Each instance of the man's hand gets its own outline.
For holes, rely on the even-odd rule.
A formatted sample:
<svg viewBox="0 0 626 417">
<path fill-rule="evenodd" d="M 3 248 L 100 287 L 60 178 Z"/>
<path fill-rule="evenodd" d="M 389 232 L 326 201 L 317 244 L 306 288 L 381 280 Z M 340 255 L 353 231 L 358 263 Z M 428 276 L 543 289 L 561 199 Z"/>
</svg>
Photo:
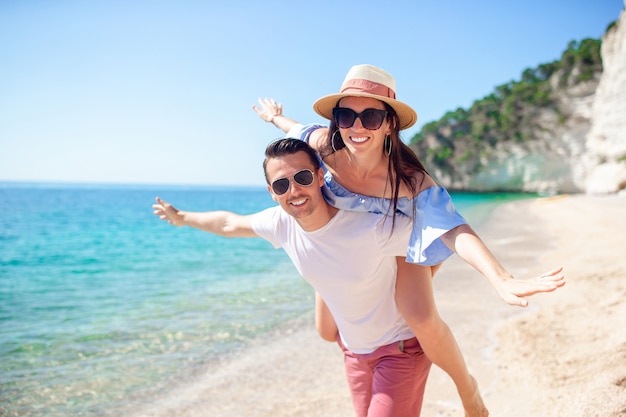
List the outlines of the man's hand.
<svg viewBox="0 0 626 417">
<path fill-rule="evenodd" d="M 153 210 L 153 214 L 157 216 L 162 220 L 166 221 L 170 224 L 176 226 L 183 226 L 183 217 L 179 214 L 179 210 L 167 202 L 163 200 L 156 196 L 156 201 L 157 203 L 152 206 Z"/>
</svg>

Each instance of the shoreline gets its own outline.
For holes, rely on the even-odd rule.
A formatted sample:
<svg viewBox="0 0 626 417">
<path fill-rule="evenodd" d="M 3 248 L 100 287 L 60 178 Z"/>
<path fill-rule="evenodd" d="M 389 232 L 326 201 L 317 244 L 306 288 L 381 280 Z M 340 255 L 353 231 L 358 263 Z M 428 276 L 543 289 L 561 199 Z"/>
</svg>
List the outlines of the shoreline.
<svg viewBox="0 0 626 417">
<path fill-rule="evenodd" d="M 499 388 L 488 401 L 494 404 L 493 411 L 499 415 L 518 416 L 539 415 L 547 417 L 558 417 L 563 415 L 617 417 L 626 415 L 626 257 L 624 253 L 626 246 L 626 196 L 589 196 L 578 195 L 560 198 L 540 199 L 527 207 L 551 235 L 551 242 L 548 252 L 537 254 L 538 264 L 550 266 L 552 261 L 561 260 L 565 269 L 567 284 L 554 293 L 535 296 L 532 300 L 538 307 L 528 315 L 522 316 L 504 324 L 497 329 L 499 343 L 495 356 L 499 371 Z M 510 387 L 515 387 L 515 396 L 506 395 Z"/>
<path fill-rule="evenodd" d="M 498 330 L 521 318 L 532 314 L 540 308 L 533 297 L 529 297 L 529 306 L 525 308 L 511 306 L 503 302 L 485 278 L 455 254 L 445 262 L 434 281 L 435 296 L 440 314 L 453 331 L 470 371 L 476 378 L 485 402 L 492 415 L 499 415 L 494 404 L 493 393 L 499 390 L 499 366 L 495 354 L 501 342 L 498 337 Z M 518 278 L 530 278 L 560 265 L 556 259 L 550 265 L 532 269 L 536 253 L 549 251 L 554 237 L 541 232 L 545 227 L 529 227 L 538 225 L 542 222 L 527 208 L 543 198 L 533 198 L 506 202 L 493 208 L 486 219 L 478 223 L 470 223 L 487 246 L 507 270 Z M 463 415 L 462 405 L 451 379 L 440 369 L 433 366 L 428 380 L 422 412 L 422 416 L 433 416 L 450 417 Z M 504 396 L 516 392 L 504 389 Z"/>
<path fill-rule="evenodd" d="M 477 232 L 505 267 L 517 278 L 533 277 L 560 265 L 565 268 L 567 284 L 556 292 L 530 297 L 528 308 L 511 307 L 503 302 L 484 278 L 456 256 L 447 261 L 435 279 L 436 298 L 441 315 L 454 332 L 471 371 L 476 377 L 491 415 L 556 417 L 566 415 L 620 417 L 626 410 L 626 355 L 626 280 L 626 225 L 622 218 L 626 210 L 626 198 L 617 196 L 597 197 L 578 195 L 522 200 L 504 203 L 493 211 L 488 221 L 476 227 Z M 201 372 L 193 379 L 128 415 L 159 417 L 230 416 L 234 414 L 253 416 L 349 416 L 354 414 L 345 380 L 341 352 L 336 344 L 322 341 L 314 329 L 312 316 L 310 323 L 277 336 L 259 339 L 250 346 Z M 427 384 L 422 416 L 463 416 L 462 408 L 451 380 L 439 369 L 433 366 Z"/>
</svg>

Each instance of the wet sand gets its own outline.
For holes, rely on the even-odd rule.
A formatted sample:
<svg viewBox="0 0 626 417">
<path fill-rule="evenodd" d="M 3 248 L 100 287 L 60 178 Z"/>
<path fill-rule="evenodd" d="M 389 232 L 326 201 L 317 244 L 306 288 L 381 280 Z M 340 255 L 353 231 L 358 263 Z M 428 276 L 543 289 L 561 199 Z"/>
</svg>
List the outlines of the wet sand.
<svg viewBox="0 0 626 417">
<path fill-rule="evenodd" d="M 488 221 L 476 230 L 509 271 L 520 278 L 537 276 L 557 266 L 564 266 L 567 279 L 567 285 L 553 293 L 531 296 L 529 307 L 524 309 L 504 304 L 483 277 L 455 256 L 445 263 L 435 280 L 435 291 L 440 312 L 455 334 L 472 372 L 476 376 L 492 416 L 524 417 L 591 416 L 624 417 L 626 410 L 626 197 L 563 196 L 552 198 L 519 201 L 499 206 Z M 260 340 L 245 350 L 199 373 L 194 380 L 164 394 L 130 416 L 273 416 L 354 416 L 344 375 L 341 352 L 335 344 L 321 341 L 312 325 L 288 330 L 270 340 Z M 422 416 L 464 416 L 452 382 L 441 370 L 433 367 L 428 382 Z"/>
</svg>

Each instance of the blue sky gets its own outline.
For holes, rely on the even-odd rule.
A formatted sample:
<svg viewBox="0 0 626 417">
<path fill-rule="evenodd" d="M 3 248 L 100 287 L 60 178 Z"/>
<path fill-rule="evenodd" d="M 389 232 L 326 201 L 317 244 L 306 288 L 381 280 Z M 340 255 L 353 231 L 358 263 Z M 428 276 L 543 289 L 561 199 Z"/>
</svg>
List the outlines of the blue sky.
<svg viewBox="0 0 626 417">
<path fill-rule="evenodd" d="M 492 92 L 495 86 L 520 78 L 522 70 L 558 59 L 570 41 L 601 37 L 608 25 L 618 18 L 624 7 L 624 0 L 482 1 L 392 1 L 349 0 L 287 1 L 203 1 L 1 0 L 0 5 L 0 181 L 24 181 L 252 185 L 263 184 L 261 163 L 265 144 L 281 135 L 278 130 L 260 120 L 250 107 L 261 97 L 273 97 L 284 103 L 285 114 L 303 122 L 323 121 L 312 111 L 312 103 L 321 96 L 337 91 L 348 69 L 354 64 L 371 63 L 390 71 L 396 79 L 398 98 L 414 107 L 420 117 L 416 126 L 403 133 L 406 141 L 425 123 L 438 119 L 447 111 L 470 106 L 472 102 Z"/>
</svg>

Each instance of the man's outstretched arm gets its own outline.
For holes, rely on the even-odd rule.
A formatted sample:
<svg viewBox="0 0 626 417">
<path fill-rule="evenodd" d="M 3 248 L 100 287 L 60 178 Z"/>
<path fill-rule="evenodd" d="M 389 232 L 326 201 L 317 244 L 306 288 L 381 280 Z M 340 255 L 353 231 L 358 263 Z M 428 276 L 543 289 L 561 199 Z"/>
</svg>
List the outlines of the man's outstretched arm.
<svg viewBox="0 0 626 417">
<path fill-rule="evenodd" d="M 187 226 L 225 237 L 259 237 L 252 229 L 251 221 L 252 215 L 243 216 L 227 211 L 191 212 L 177 209 L 169 203 L 157 197 L 156 202 L 153 206 L 153 213 L 161 219 L 175 226 Z"/>
</svg>

